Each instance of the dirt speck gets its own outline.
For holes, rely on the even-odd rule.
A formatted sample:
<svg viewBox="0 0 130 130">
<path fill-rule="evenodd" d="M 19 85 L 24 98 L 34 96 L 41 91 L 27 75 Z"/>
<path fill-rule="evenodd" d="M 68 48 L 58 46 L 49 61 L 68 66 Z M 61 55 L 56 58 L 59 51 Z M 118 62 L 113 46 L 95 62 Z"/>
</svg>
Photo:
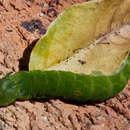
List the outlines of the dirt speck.
<svg viewBox="0 0 130 130">
<path fill-rule="evenodd" d="M 37 32 L 44 35 L 46 32 L 46 30 L 44 26 L 43 26 L 41 21 L 39 20 L 31 20 L 30 22 L 24 21 L 26 22 L 22 22 L 21 26 L 27 30 L 28 31 L 32 33 L 34 33 L 35 31 L 39 31 Z"/>
<path fill-rule="evenodd" d="M 80 60 L 78 60 L 79 63 L 83 65 L 84 64 L 86 64 L 86 61 Z"/>
</svg>

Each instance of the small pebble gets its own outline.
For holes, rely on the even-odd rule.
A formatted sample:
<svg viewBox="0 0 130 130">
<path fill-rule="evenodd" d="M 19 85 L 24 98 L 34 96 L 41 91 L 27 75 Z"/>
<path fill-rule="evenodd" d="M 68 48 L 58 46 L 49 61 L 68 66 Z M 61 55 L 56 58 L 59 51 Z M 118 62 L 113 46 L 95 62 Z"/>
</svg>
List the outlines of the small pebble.
<svg viewBox="0 0 130 130">
<path fill-rule="evenodd" d="M 47 5 L 45 2 L 44 7 L 48 7 L 48 3 Z"/>
<path fill-rule="evenodd" d="M 43 17 L 44 15 L 44 13 L 42 12 L 40 12 L 40 17 Z"/>
<path fill-rule="evenodd" d="M 45 116 L 44 115 L 43 120 L 47 120 L 47 117 Z"/>
<path fill-rule="evenodd" d="M 101 120 L 105 120 L 105 117 L 102 116 L 98 116 L 97 119 Z"/>
<path fill-rule="evenodd" d="M 74 107 L 77 109 L 80 107 L 76 106 Z"/>
</svg>

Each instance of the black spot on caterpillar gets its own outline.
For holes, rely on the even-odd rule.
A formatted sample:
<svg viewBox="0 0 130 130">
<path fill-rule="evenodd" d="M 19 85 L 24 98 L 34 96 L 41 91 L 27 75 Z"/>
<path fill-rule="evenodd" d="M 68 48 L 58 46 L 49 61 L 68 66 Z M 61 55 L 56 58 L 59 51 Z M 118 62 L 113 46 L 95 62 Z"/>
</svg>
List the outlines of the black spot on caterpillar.
<svg viewBox="0 0 130 130">
<path fill-rule="evenodd" d="M 70 72 L 64 71 L 57 71 L 53 70 L 49 71 L 42 71 L 38 70 L 28 71 L 21 71 L 16 73 L 12 75 L 8 75 L 1 79 L 0 80 L 0 106 L 5 106 L 17 100 L 25 100 L 33 98 L 33 99 L 42 98 L 40 99 L 49 98 L 57 98 L 67 100 L 78 101 L 82 102 L 89 101 L 101 101 L 114 96 L 118 94 L 125 86 L 127 82 L 130 75 L 130 56 L 127 57 L 127 58 L 116 72 L 110 75 L 96 74 L 87 75 L 83 74 L 78 74 Z"/>
</svg>

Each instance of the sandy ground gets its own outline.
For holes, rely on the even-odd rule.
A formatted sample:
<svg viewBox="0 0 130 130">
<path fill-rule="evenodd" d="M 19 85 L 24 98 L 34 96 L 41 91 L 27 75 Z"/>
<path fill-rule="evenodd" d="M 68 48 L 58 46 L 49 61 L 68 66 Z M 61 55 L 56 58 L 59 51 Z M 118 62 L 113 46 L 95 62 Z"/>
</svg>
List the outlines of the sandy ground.
<svg viewBox="0 0 130 130">
<path fill-rule="evenodd" d="M 116 97 L 110 99 L 104 102 L 97 103 L 93 104 L 80 104 L 65 102 L 58 100 L 40 101 L 29 101 L 17 102 L 7 107 L 0 108 L 0 130 L 130 130 L 130 85 L 127 85 L 123 92 L 122 92 Z M 73 4 L 88 1 L 86 0 L 0 0 L 0 65 L 1 77 L 11 71 L 15 72 L 21 70 L 27 70 L 30 53 L 37 40 L 44 35 L 49 25 L 58 15 L 60 13 Z"/>
</svg>

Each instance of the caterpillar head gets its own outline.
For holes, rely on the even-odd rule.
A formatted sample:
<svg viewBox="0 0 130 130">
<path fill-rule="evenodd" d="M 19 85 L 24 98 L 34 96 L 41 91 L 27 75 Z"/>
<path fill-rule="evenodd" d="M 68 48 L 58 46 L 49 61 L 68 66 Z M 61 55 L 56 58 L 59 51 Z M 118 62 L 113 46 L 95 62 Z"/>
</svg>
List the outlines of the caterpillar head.
<svg viewBox="0 0 130 130">
<path fill-rule="evenodd" d="M 19 94 L 19 89 L 18 85 L 13 82 L 9 77 L 10 76 L 7 76 L 1 79 L 0 80 L 0 106 L 5 106 L 13 102 L 18 98 Z"/>
</svg>

